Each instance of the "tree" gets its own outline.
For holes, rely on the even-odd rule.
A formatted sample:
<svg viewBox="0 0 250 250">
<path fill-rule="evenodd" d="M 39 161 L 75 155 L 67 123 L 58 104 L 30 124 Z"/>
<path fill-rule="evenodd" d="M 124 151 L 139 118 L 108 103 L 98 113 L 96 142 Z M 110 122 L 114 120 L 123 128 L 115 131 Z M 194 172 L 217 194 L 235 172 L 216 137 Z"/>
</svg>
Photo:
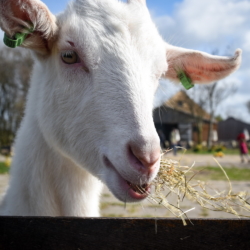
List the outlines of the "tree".
<svg viewBox="0 0 250 250">
<path fill-rule="evenodd" d="M 6 145 L 10 145 L 14 138 L 17 130 L 20 124 L 23 115 L 27 92 L 29 87 L 29 78 L 33 62 L 32 61 L 31 56 L 27 53 L 25 53 L 18 49 L 1 48 L 0 59 L 0 146 Z"/>
<path fill-rule="evenodd" d="M 250 99 L 246 104 L 247 108 L 250 114 Z"/>
<path fill-rule="evenodd" d="M 188 93 L 203 110 L 206 109 L 210 113 L 210 117 L 208 117 L 209 121 L 208 137 L 207 144 L 209 149 L 212 145 L 212 140 L 213 124 L 215 120 L 215 116 L 218 106 L 230 96 L 234 94 L 235 93 L 237 89 L 234 84 L 230 84 L 220 81 L 222 82 L 215 82 L 211 84 L 203 85 L 199 85 L 192 89 L 192 91 L 188 92 Z M 202 127 L 201 122 L 202 124 L 202 116 L 205 114 L 200 113 L 200 119 L 199 123 L 200 127 Z"/>
<path fill-rule="evenodd" d="M 213 123 L 215 120 L 215 114 L 219 105 L 220 104 L 224 101 L 230 96 L 232 96 L 235 92 L 236 94 L 237 89 L 234 84 L 229 84 L 231 85 L 226 84 L 226 87 L 222 86 L 223 82 L 215 82 L 215 83 L 208 85 L 205 86 L 205 89 L 207 97 L 208 107 L 210 114 L 209 126 L 208 135 L 208 139 L 207 144 L 209 148 L 212 146 L 212 137 L 213 127 Z"/>
</svg>

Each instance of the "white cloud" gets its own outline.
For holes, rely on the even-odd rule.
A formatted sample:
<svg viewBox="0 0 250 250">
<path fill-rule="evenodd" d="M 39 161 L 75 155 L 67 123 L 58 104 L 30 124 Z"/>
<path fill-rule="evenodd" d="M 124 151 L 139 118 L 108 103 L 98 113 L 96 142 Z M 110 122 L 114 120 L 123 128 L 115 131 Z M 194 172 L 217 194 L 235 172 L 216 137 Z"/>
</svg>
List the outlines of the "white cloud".
<svg viewBox="0 0 250 250">
<path fill-rule="evenodd" d="M 209 2 L 205 1 L 191 0 L 185 0 L 179 7 L 178 13 L 175 14 L 181 24 L 185 26 L 185 34 L 192 34 L 198 39 L 204 42 L 212 42 L 216 41 L 222 37 L 236 35 L 234 34 L 242 31 L 242 26 L 249 24 L 250 18 L 249 14 L 250 10 L 250 1 L 220 0 L 210 0 Z"/>
<path fill-rule="evenodd" d="M 234 95 L 233 102 L 226 101 L 218 110 L 223 114 L 228 113 L 227 108 L 236 111 L 240 114 L 239 110 L 245 110 L 244 120 L 250 121 L 250 115 L 246 111 L 245 106 L 245 102 L 250 99 L 250 86 L 249 82 L 250 76 L 250 25 L 250 0 L 212 0 L 208 1 L 192 0 L 185 0 L 177 4 L 173 16 L 153 17 L 161 33 L 166 41 L 178 46 L 189 48 L 202 50 L 210 53 L 217 49 L 221 55 L 226 54 L 233 55 L 236 48 L 243 48 L 243 53 L 242 64 L 239 70 L 224 80 L 230 83 L 237 83 L 238 89 L 237 93 Z"/>
<path fill-rule="evenodd" d="M 203 42 L 204 43 L 218 43 L 223 37 L 223 41 L 226 38 L 236 40 L 244 35 L 247 27 L 249 27 L 250 17 L 249 13 L 250 11 L 250 2 L 243 0 L 210 0 L 209 2 L 196 0 L 185 0 L 178 4 L 173 17 L 161 17 L 155 18 L 157 24 L 163 34 L 168 36 L 174 33 L 179 35 L 179 37 L 189 41 L 190 45 Z M 171 25 L 170 30 L 169 28 L 168 19 L 172 19 L 171 24 L 175 23 L 175 26 Z M 165 18 L 166 22 L 163 22 Z"/>
<path fill-rule="evenodd" d="M 244 37 L 243 50 L 247 52 L 250 52 L 250 30 L 248 31 L 247 31 Z"/>
<path fill-rule="evenodd" d="M 217 114 L 222 114 L 222 115 L 224 118 L 229 117 L 233 117 L 244 121 L 250 123 L 250 118 L 249 113 L 246 106 L 246 103 L 249 99 L 247 95 L 241 94 L 235 94 L 225 100 L 218 108 Z"/>
</svg>

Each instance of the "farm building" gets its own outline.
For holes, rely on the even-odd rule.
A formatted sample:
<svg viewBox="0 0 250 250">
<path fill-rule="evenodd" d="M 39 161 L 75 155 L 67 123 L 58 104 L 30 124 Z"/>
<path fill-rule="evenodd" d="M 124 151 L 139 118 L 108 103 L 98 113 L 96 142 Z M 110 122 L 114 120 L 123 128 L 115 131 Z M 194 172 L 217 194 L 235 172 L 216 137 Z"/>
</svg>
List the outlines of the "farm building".
<svg viewBox="0 0 250 250">
<path fill-rule="evenodd" d="M 219 122 L 218 125 L 218 136 L 220 141 L 228 142 L 229 141 L 235 141 L 237 138 L 238 134 L 244 131 L 248 133 L 250 132 L 250 124 L 248 124 L 244 122 L 231 117 L 224 121 Z"/>
<path fill-rule="evenodd" d="M 161 106 L 154 111 L 154 123 L 159 135 L 164 135 L 166 141 L 170 142 L 170 134 L 173 129 L 178 128 L 180 132 L 181 140 L 184 146 L 188 145 L 191 142 L 199 143 L 200 142 L 207 141 L 208 135 L 210 115 L 196 103 L 187 95 L 185 91 L 180 91 Z M 214 140 L 216 140 L 217 134 L 217 122 L 214 120 L 213 125 Z"/>
</svg>

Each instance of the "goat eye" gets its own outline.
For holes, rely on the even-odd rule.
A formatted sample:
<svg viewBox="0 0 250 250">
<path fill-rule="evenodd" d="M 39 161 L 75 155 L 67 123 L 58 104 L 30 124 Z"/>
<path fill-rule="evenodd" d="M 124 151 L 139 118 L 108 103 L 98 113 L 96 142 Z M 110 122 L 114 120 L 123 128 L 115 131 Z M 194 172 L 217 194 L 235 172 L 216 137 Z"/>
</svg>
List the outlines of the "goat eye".
<svg viewBox="0 0 250 250">
<path fill-rule="evenodd" d="M 79 60 L 77 53 L 73 51 L 68 51 L 70 52 L 63 52 L 61 53 L 61 57 L 64 63 L 69 64 L 74 64 L 78 62 Z"/>
</svg>

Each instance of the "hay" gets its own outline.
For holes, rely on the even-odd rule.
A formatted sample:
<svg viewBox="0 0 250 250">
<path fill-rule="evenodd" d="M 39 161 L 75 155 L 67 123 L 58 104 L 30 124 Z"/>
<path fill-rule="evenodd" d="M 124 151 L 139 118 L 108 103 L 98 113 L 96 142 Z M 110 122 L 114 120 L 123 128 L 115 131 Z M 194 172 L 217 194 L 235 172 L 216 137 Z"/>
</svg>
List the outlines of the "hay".
<svg viewBox="0 0 250 250">
<path fill-rule="evenodd" d="M 250 205 L 246 198 L 247 192 L 233 193 L 231 183 L 223 167 L 217 162 L 219 168 L 220 167 L 228 181 L 229 186 L 228 191 L 217 191 L 208 186 L 205 182 L 195 179 L 197 173 L 194 170 L 195 163 L 190 167 L 180 165 L 180 161 L 175 161 L 162 157 L 160 169 L 158 175 L 152 183 L 152 186 L 154 190 L 148 197 L 150 201 L 163 206 L 171 212 L 174 216 L 182 219 L 185 226 L 186 224 L 185 218 L 188 218 L 187 213 L 196 207 L 184 212 L 181 208 L 181 204 L 185 198 L 186 198 L 197 203 L 204 208 L 215 211 L 220 211 L 232 214 L 238 217 L 250 217 Z M 175 196 L 176 203 L 172 205 L 169 201 L 169 196 Z M 243 211 L 243 214 L 239 214 L 236 210 L 240 210 L 239 209 Z"/>
</svg>

